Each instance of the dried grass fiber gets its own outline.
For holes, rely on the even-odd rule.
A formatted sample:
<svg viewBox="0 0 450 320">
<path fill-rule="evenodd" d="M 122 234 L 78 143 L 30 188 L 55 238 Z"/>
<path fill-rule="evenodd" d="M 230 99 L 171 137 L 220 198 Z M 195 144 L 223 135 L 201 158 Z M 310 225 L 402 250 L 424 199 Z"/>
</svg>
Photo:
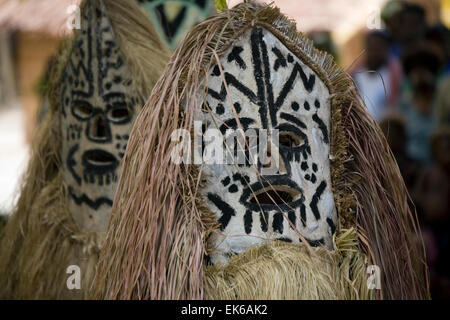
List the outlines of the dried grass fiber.
<svg viewBox="0 0 450 320">
<path fill-rule="evenodd" d="M 105 233 L 96 233 L 86 234 L 76 226 L 69 211 L 67 187 L 63 182 L 62 175 L 60 112 L 60 80 L 70 56 L 75 36 L 64 41 L 57 56 L 50 81 L 50 96 L 51 108 L 36 135 L 31 148 L 31 157 L 27 171 L 24 177 L 19 199 L 10 221 L 4 231 L 4 236 L 0 245 L 0 299 L 54 299 L 87 298 L 100 248 L 104 241 Z M 131 0 L 116 1 L 110 0 L 88 0 L 98 6 L 101 1 L 105 3 L 118 42 L 133 77 L 135 89 L 141 100 L 145 101 L 162 70 L 168 56 L 168 50 L 160 41 L 151 23 L 135 2 Z M 70 265 L 78 265 L 82 272 L 81 290 L 69 291 L 66 286 L 67 277 L 66 268 Z M 81 6 L 82 12 L 87 0 Z"/>
<path fill-rule="evenodd" d="M 424 248 L 418 227 L 416 215 L 408 208 L 408 195 L 398 168 L 380 129 L 367 112 L 349 75 L 336 65 L 331 56 L 314 48 L 312 42 L 297 31 L 295 23 L 287 18 L 274 5 L 264 5 L 256 8 L 246 2 L 228 10 L 224 10 L 196 26 L 178 47 L 154 89 L 132 131 L 125 158 L 123 172 L 116 192 L 112 218 L 105 246 L 102 250 L 95 282 L 95 299 L 196 299 L 232 297 L 222 292 L 208 293 L 206 284 L 220 280 L 209 275 L 203 259 L 207 253 L 206 238 L 218 227 L 215 217 L 205 206 L 199 194 L 198 167 L 186 164 L 178 166 L 169 160 L 175 142 L 171 142 L 170 135 L 176 129 L 192 130 L 195 115 L 200 105 L 197 96 L 199 85 L 219 56 L 229 48 L 233 41 L 250 28 L 260 26 L 270 31 L 307 65 L 313 69 L 327 86 L 332 98 L 331 162 L 333 191 L 339 219 L 337 238 L 347 229 L 354 229 L 357 235 L 359 256 L 367 258 L 367 264 L 379 265 L 381 272 L 381 289 L 374 293 L 375 299 L 421 299 L 429 297 Z M 275 257 L 279 247 L 295 265 L 289 266 L 299 272 L 301 262 L 305 257 L 305 249 L 299 248 L 298 259 L 291 257 L 296 254 L 287 246 L 274 244 L 263 248 L 256 248 L 241 258 L 235 257 L 236 265 L 246 265 L 248 257 L 254 257 L 268 263 L 267 255 Z M 333 295 L 326 287 L 324 292 L 315 294 L 313 281 L 306 287 L 313 292 L 305 293 L 305 297 L 343 297 L 342 287 Z M 347 293 L 346 298 L 366 298 L 364 288 L 357 286 L 358 293 Z M 298 292 L 289 289 L 293 296 L 283 298 L 299 298 Z M 249 292 L 253 288 L 243 288 L 240 292 Z M 243 293 L 246 298 L 258 295 Z M 230 279 L 230 275 L 224 273 L 224 279 Z M 244 282 L 254 286 L 254 280 Z M 346 278 L 344 273 L 336 279 Z"/>
</svg>

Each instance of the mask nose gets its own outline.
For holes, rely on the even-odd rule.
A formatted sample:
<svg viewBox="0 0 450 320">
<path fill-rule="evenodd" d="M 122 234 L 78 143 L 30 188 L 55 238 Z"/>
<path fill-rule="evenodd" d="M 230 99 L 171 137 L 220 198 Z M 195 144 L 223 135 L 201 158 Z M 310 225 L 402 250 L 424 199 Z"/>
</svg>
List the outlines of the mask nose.
<svg viewBox="0 0 450 320">
<path fill-rule="evenodd" d="M 262 175 L 283 175 L 287 174 L 286 165 L 281 155 L 278 146 L 272 142 L 267 144 L 267 149 L 265 153 L 265 158 L 262 159 L 261 172 Z"/>
<path fill-rule="evenodd" d="M 106 142 L 111 140 L 111 134 L 109 124 L 106 119 L 104 115 L 100 114 L 97 114 L 90 119 L 90 123 L 88 135 L 89 139 L 96 142 Z"/>
</svg>

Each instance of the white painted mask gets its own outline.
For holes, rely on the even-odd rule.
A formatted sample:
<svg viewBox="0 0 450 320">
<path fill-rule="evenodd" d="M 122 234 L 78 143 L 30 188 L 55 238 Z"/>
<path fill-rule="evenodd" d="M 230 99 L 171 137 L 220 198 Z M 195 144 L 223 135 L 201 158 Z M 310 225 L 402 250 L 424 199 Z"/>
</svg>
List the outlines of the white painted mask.
<svg viewBox="0 0 450 320">
<path fill-rule="evenodd" d="M 161 38 L 164 39 L 171 49 L 175 49 L 177 45 L 194 26 L 214 13 L 215 8 L 213 0 L 138 0 L 138 1 L 147 13 L 153 23 Z"/>
<path fill-rule="evenodd" d="M 220 58 L 223 75 L 216 64 L 210 69 L 208 79 L 203 82 L 206 92 L 205 103 L 212 112 L 203 111 L 204 130 L 219 128 L 223 134 L 226 129 L 236 129 L 241 125 L 243 129 L 266 129 L 269 136 L 274 128 L 279 130 L 279 146 L 270 150 L 272 159 L 279 159 L 279 170 L 272 174 L 260 176 L 261 165 L 202 164 L 202 179 L 206 179 L 205 187 L 201 191 L 207 205 L 216 216 L 221 227 L 219 232 L 213 234 L 209 240 L 212 251 L 210 257 L 212 264 L 225 263 L 232 254 L 242 253 L 252 246 L 275 240 L 297 243 L 301 242 L 300 235 L 313 246 L 324 245 L 332 249 L 332 236 L 336 227 L 337 216 L 332 191 L 330 172 L 330 96 L 329 91 L 318 75 L 271 33 L 260 27 L 246 31 Z M 228 84 L 228 91 L 223 85 L 223 76 Z M 239 121 L 234 116 L 232 104 L 237 113 Z"/>
<path fill-rule="evenodd" d="M 124 154 L 133 122 L 142 103 L 135 93 L 130 73 L 125 63 L 125 59 L 120 49 L 103 2 L 97 6 L 88 0 L 81 22 L 81 29 L 77 34 L 73 49 L 62 79 L 61 92 L 61 127 L 63 140 L 62 147 L 62 159 L 64 167 L 64 180 L 68 187 L 69 199 L 69 208 L 75 221 L 82 231 L 106 231 L 118 176 L 119 163 Z"/>
</svg>

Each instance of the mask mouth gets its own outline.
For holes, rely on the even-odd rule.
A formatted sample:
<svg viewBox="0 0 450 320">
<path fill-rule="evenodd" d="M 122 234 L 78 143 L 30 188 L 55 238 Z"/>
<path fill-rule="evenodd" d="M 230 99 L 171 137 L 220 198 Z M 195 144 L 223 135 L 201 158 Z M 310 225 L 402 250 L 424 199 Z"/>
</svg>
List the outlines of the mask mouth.
<svg viewBox="0 0 450 320">
<path fill-rule="evenodd" d="M 118 165 L 119 162 L 115 156 L 107 151 L 98 149 L 89 150 L 84 153 L 82 157 L 82 162 L 87 174 L 88 173 L 104 173 L 114 171 Z"/>
<path fill-rule="evenodd" d="M 284 185 L 270 185 L 251 192 L 249 197 L 248 202 L 253 205 L 285 205 L 294 202 L 302 197 L 302 192 L 291 187 Z"/>
</svg>

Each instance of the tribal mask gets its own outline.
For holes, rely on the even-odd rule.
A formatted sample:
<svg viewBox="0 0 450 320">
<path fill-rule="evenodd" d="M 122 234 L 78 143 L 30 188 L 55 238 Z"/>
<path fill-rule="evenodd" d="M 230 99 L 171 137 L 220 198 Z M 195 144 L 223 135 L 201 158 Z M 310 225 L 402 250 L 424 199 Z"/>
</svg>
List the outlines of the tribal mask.
<svg viewBox="0 0 450 320">
<path fill-rule="evenodd" d="M 219 12 L 212 18 L 193 28 L 176 51 L 147 102 L 136 123 L 124 163 L 112 218 L 96 275 L 96 299 L 365 299 L 369 298 L 406 299 L 427 297 L 426 266 L 415 215 L 409 210 L 406 190 L 398 169 L 381 131 L 362 104 L 351 77 L 334 62 L 331 56 L 314 48 L 310 40 L 297 30 L 295 24 L 272 5 L 256 5 L 246 2 Z M 251 135 L 243 146 L 228 140 L 238 128 L 255 130 L 260 143 L 268 134 L 267 157 L 255 162 Z M 381 290 L 370 290 L 368 278 L 368 266 L 381 270 Z M 242 153 L 249 156 L 249 164 L 239 158 Z"/>
<path fill-rule="evenodd" d="M 61 103 L 62 109 L 61 124 L 63 141 L 62 148 L 62 159 L 64 163 L 64 180 L 68 187 L 69 197 L 69 207 L 73 217 L 80 228 L 85 231 L 106 231 L 118 176 L 118 165 L 124 154 L 133 122 L 142 103 L 133 89 L 131 76 L 117 41 L 103 1 L 97 5 L 90 1 L 86 5 L 82 18 L 82 29 L 78 32 L 71 55 L 62 79 L 61 90 Z"/>
<path fill-rule="evenodd" d="M 263 173 L 264 161 L 258 161 L 255 166 L 248 164 L 204 164 L 202 170 L 206 181 L 202 194 L 210 210 L 214 212 L 220 225 L 220 231 L 212 236 L 212 253 L 210 257 L 213 264 L 226 262 L 232 254 L 243 253 L 252 246 L 274 240 L 299 243 L 304 239 L 312 246 L 324 245 L 332 249 L 332 236 L 336 227 L 337 217 L 331 185 L 330 168 L 330 93 L 318 75 L 271 33 L 260 27 L 247 30 L 220 58 L 221 69 L 217 64 L 212 66 L 204 83 L 206 95 L 202 117 L 207 129 L 218 129 L 226 136 L 226 129 L 266 129 L 269 139 L 276 140 L 274 129 L 278 130 L 278 143 L 268 147 L 268 157 L 277 163 L 278 170 L 269 174 Z M 224 86 L 223 78 L 229 87 Z"/>
<path fill-rule="evenodd" d="M 175 49 L 176 45 L 180 42 L 191 28 L 211 15 L 215 9 L 213 1 L 209 0 L 138 0 L 150 17 L 161 38 L 165 40 L 172 49 Z"/>
</svg>

